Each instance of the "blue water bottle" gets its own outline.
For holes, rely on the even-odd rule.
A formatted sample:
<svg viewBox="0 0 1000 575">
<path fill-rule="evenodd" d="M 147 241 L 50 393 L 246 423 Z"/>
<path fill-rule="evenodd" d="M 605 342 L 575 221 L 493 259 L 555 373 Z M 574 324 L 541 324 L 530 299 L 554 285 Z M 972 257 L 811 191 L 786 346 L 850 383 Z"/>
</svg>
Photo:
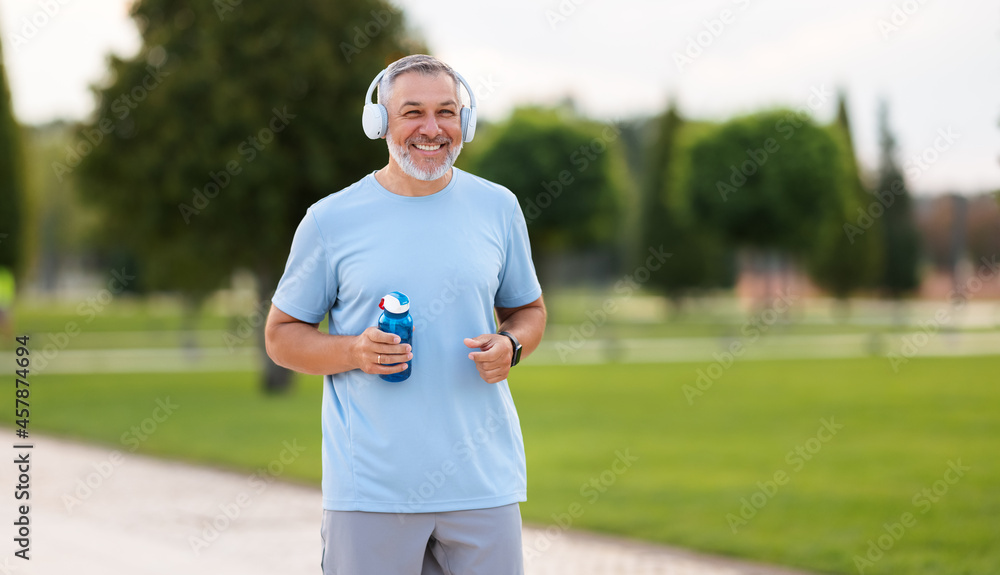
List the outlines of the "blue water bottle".
<svg viewBox="0 0 1000 575">
<path fill-rule="evenodd" d="M 406 295 L 397 291 L 385 295 L 380 302 L 379 307 L 383 311 L 378 320 L 378 329 L 384 332 L 398 335 L 401 339 L 401 344 L 412 344 L 412 335 L 413 321 L 409 311 L 409 301 Z M 397 373 L 379 376 L 384 380 L 392 382 L 400 382 L 405 380 L 410 376 L 413 362 L 409 361 L 405 370 Z"/>
</svg>

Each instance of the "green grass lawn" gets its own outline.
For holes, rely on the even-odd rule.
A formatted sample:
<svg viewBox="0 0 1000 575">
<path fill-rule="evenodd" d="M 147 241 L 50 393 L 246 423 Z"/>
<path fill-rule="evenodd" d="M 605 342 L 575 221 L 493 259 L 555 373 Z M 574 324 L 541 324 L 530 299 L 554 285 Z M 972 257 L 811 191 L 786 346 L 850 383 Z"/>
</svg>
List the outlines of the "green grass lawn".
<svg viewBox="0 0 1000 575">
<path fill-rule="evenodd" d="M 889 550 L 863 573 L 997 573 L 1000 558 L 1000 390 L 995 384 L 1000 358 L 914 359 L 895 376 L 884 358 L 858 360 L 755 362 L 736 363 L 690 405 L 682 389 L 706 364 L 619 365 L 517 368 L 512 385 L 524 432 L 529 472 L 529 500 L 521 508 L 526 521 L 548 524 L 574 513 L 573 526 L 827 572 L 856 574 L 855 555 L 860 556 L 908 511 L 915 518 L 897 538 L 882 537 Z M 318 484 L 320 471 L 320 378 L 299 377 L 295 392 L 286 397 L 264 397 L 251 374 L 41 375 L 32 383 L 32 429 L 100 442 L 123 451 L 135 446 L 131 429 L 152 416 L 158 398 L 179 406 L 136 450 L 250 472 L 277 458 L 284 441 L 296 440 L 306 451 L 285 470 L 284 478 Z M 741 498 L 760 504 L 745 524 L 730 522 L 741 514 Z M 933 504 L 919 493 L 936 484 L 947 489 Z M 960 479 L 945 472 L 958 461 L 969 468 Z M 627 468 L 615 463 L 618 452 L 638 458 Z M 834 434 L 819 432 L 825 418 L 839 426 Z M 4 410 L 0 422 L 12 426 L 10 410 Z M 782 471 L 787 482 L 769 484 Z"/>
<path fill-rule="evenodd" d="M 72 349 L 145 348 L 177 347 L 193 343 L 203 347 L 254 346 L 253 338 L 226 339 L 225 334 L 238 335 L 252 321 L 257 322 L 259 309 L 253 308 L 234 315 L 227 315 L 209 306 L 185 323 L 180 301 L 173 297 L 140 298 L 121 295 L 104 306 L 95 295 L 72 304 L 33 305 L 23 304 L 15 307 L 13 332 L 33 334 L 45 343 L 49 336 L 64 333 L 71 321 L 80 332 L 72 337 Z M 579 336 L 580 330 L 594 329 L 594 338 L 738 337 L 744 324 L 754 312 L 740 309 L 736 302 L 703 302 L 678 314 L 671 314 L 662 299 L 647 296 L 628 299 L 600 294 L 571 294 L 546 295 L 550 315 L 545 337 L 547 341 L 566 340 Z M 768 331 L 773 335 L 881 334 L 914 331 L 912 326 L 841 322 L 811 308 L 815 302 L 796 308 Z M 621 309 L 594 324 L 593 311 L 601 309 L 604 301 L 612 301 Z M 851 317 L 857 320 L 865 319 L 871 313 L 856 305 Z M 967 331 L 996 331 L 1000 326 L 977 326 L 963 329 Z M 930 319 L 925 309 L 912 317 Z M 0 349 L 10 349 L 12 342 L 0 341 Z M 877 313 L 886 316 L 890 308 L 886 306 Z"/>
</svg>

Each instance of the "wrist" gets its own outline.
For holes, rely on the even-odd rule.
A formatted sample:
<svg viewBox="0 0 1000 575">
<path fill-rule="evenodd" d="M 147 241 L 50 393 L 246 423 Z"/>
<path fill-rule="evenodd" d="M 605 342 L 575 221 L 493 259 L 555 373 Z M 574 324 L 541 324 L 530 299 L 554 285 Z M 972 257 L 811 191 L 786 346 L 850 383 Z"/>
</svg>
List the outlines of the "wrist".
<svg viewBox="0 0 1000 575">
<path fill-rule="evenodd" d="M 508 331 L 502 331 L 498 333 L 509 340 L 512 346 L 512 353 L 510 367 L 516 366 L 520 362 L 522 351 L 522 346 L 516 337 Z"/>
<path fill-rule="evenodd" d="M 363 369 L 363 355 L 361 350 L 362 346 L 362 340 L 365 336 L 362 332 L 362 334 L 351 336 L 348 342 L 348 353 L 352 369 Z"/>
</svg>

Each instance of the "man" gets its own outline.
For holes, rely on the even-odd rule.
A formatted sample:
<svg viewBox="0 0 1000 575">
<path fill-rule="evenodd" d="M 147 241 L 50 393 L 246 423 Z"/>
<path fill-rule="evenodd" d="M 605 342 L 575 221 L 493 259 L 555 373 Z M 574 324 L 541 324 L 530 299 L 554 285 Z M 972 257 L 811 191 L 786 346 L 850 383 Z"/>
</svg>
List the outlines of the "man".
<svg viewBox="0 0 1000 575">
<path fill-rule="evenodd" d="M 395 61 L 384 73 L 377 94 L 387 116 L 388 165 L 351 186 L 312 205 L 297 229 L 286 268 L 274 296 L 266 328 L 266 349 L 276 363 L 303 373 L 324 375 L 322 415 L 323 441 L 323 568 L 325 574 L 400 575 L 439 573 L 459 575 L 522 574 L 520 502 L 526 499 L 525 461 L 519 422 L 506 379 L 517 359 L 532 352 L 541 340 L 546 314 L 530 254 L 524 217 L 514 195 L 507 189 L 452 167 L 461 149 L 464 136 L 459 76 L 443 62 L 421 54 Z M 412 347 L 375 327 L 381 296 L 399 290 L 409 297 L 414 325 Z M 398 384 L 382 380 L 378 375 L 402 372 L 412 360 L 412 376 Z M 318 332 L 317 325 L 329 314 L 329 335 Z"/>
</svg>

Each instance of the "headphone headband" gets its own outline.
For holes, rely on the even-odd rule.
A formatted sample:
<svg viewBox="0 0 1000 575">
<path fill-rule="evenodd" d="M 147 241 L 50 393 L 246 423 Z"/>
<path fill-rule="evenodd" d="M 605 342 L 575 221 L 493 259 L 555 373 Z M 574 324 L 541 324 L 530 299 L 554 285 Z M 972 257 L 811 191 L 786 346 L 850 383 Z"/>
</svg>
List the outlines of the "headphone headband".
<svg viewBox="0 0 1000 575">
<path fill-rule="evenodd" d="M 461 84 L 465 86 L 466 90 L 470 97 L 470 107 L 474 112 L 477 106 L 476 101 L 476 97 L 469 84 L 464 78 L 463 76 L 456 71 L 453 71 L 456 77 L 460 80 Z"/>
<path fill-rule="evenodd" d="M 367 91 L 365 101 L 366 105 L 372 103 L 371 99 L 375 89 L 381 79 L 386 73 L 387 69 L 384 69 L 378 73 L 378 74 L 371 83 Z"/>
</svg>

